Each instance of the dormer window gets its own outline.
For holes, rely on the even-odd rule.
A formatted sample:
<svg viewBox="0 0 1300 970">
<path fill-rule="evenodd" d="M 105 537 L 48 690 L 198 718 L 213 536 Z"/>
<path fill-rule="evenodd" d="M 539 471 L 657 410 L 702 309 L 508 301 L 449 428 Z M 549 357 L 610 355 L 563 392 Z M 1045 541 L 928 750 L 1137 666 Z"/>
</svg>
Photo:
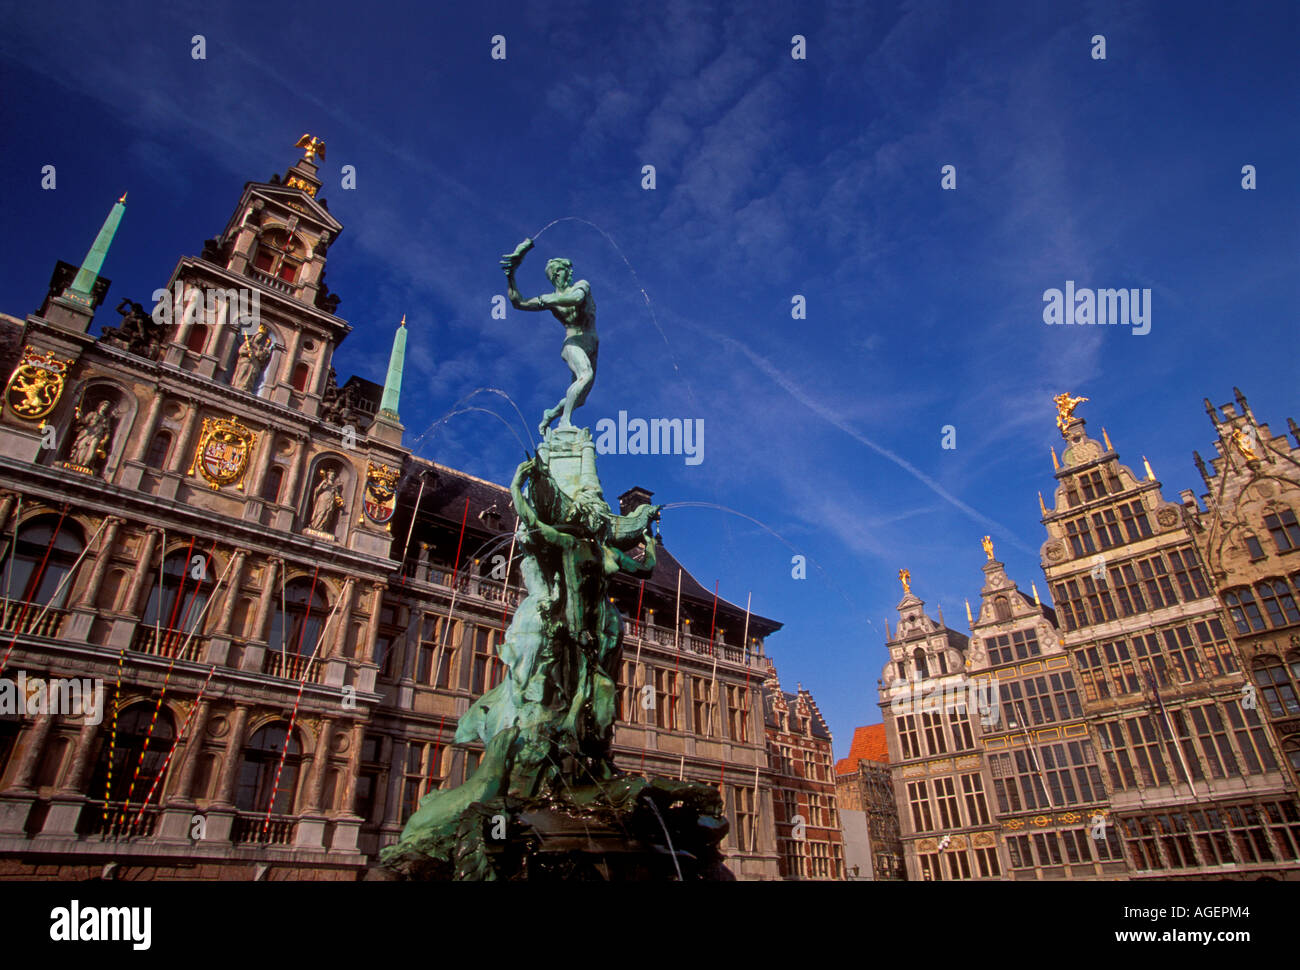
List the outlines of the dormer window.
<svg viewBox="0 0 1300 970">
<path fill-rule="evenodd" d="M 262 272 L 290 283 L 295 282 L 305 256 L 305 247 L 298 239 L 281 230 L 272 230 L 262 234 L 253 262 L 254 267 Z"/>
</svg>

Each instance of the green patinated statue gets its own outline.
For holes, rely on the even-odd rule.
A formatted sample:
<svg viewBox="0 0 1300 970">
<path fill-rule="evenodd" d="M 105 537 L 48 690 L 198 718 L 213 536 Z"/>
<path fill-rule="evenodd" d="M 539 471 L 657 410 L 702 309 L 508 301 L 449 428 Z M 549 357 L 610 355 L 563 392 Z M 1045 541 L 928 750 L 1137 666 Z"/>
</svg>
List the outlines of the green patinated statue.
<svg viewBox="0 0 1300 970">
<path fill-rule="evenodd" d="M 541 435 L 556 417 L 560 418 L 559 429 L 571 428 L 572 411 L 584 403 L 594 382 L 599 342 L 596 330 L 596 308 L 589 284 L 586 280 L 573 281 L 572 263 L 567 258 L 549 259 L 544 272 L 554 287 L 554 292 L 525 300 L 521 298 L 516 286 L 514 275 L 524 256 L 533 246 L 532 239 L 525 239 L 513 252 L 502 257 L 501 262 L 507 277 L 509 300 L 518 309 L 535 312 L 549 309 L 565 328 L 566 336 L 560 354 L 570 368 L 573 379 L 564 396 L 556 405 L 545 412 L 537 432 Z"/>
<path fill-rule="evenodd" d="M 590 430 L 573 426 L 569 417 L 591 389 L 596 353 L 594 309 L 587 282 L 572 283 L 569 261 L 552 260 L 546 268 L 557 292 L 525 301 L 519 299 L 512 273 L 532 242 L 528 240 L 504 259 L 513 305 L 528 310 L 551 309 L 569 331 L 562 353 L 575 378 L 564 399 L 545 413 L 537 452 L 518 466 L 510 488 L 518 523 L 515 536 L 526 592 L 497 651 L 508 671 L 500 683 L 472 702 L 457 726 L 456 743 L 482 742 L 485 749 L 476 771 L 460 787 L 427 793 L 396 842 L 382 852 L 382 864 L 406 878 L 576 878 L 596 865 L 602 878 L 686 878 L 716 877 L 725 873 L 717 847 L 727 828 L 717 790 L 707 785 L 627 775 L 617 770 L 610 755 L 617 708 L 616 676 L 623 648 L 624 622 L 610 595 L 610 581 L 617 573 L 648 579 L 655 567 L 657 543 L 653 525 L 663 507 L 644 504 L 625 516 L 614 514 L 603 497 Z"/>
</svg>

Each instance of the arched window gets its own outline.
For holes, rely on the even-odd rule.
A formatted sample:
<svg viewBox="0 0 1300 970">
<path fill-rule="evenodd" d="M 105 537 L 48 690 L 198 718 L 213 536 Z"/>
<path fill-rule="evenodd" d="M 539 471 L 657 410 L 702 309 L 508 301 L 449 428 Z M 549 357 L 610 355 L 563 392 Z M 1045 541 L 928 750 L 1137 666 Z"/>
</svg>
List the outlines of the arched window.
<svg viewBox="0 0 1300 970">
<path fill-rule="evenodd" d="M 913 651 L 913 658 L 916 670 L 917 676 L 921 678 L 926 678 L 929 676 L 925 652 L 919 647 Z"/>
<path fill-rule="evenodd" d="M 282 465 L 272 465 L 268 470 L 261 491 L 261 497 L 266 501 L 272 503 L 278 503 L 285 473 Z"/>
<path fill-rule="evenodd" d="M 160 431 L 153 436 L 145 457 L 145 463 L 148 468 L 165 469 L 170 456 L 173 440 L 172 434 L 167 431 Z"/>
<path fill-rule="evenodd" d="M 1282 627 L 1295 623 L 1300 623 L 1300 611 L 1286 581 L 1280 578 L 1265 580 L 1256 585 L 1256 591 L 1273 627 Z"/>
<path fill-rule="evenodd" d="M 156 572 L 151 579 L 149 597 L 142 619 L 142 626 L 162 628 L 164 641 L 173 640 L 179 647 L 181 638 L 196 629 L 216 580 L 212 561 L 206 553 L 195 549 L 181 548 L 167 556 L 160 589 Z"/>
<path fill-rule="evenodd" d="M 66 518 L 60 523 L 57 516 L 42 516 L 27 523 L 19 529 L 15 551 L 6 561 L 3 579 L 8 596 L 13 600 L 37 606 L 48 605 L 56 609 L 64 607 L 69 595 L 72 580 L 65 581 L 85 546 L 80 527 Z"/>
<path fill-rule="evenodd" d="M 272 230 L 262 234 L 253 263 L 258 270 L 291 283 L 296 281 L 297 275 L 305 255 L 305 248 L 297 239 L 280 230 Z"/>
<path fill-rule="evenodd" d="M 291 380 L 293 388 L 298 391 L 305 391 L 310 373 L 310 366 L 304 362 L 300 362 L 295 365 L 292 375 Z"/>
<path fill-rule="evenodd" d="M 312 656 L 316 648 L 329 612 L 329 603 L 322 583 L 316 582 L 314 591 L 311 578 L 302 577 L 291 581 L 285 586 L 283 610 L 278 600 L 267 645 L 270 649 L 303 656 Z"/>
<path fill-rule="evenodd" d="M 187 349 L 196 353 L 203 353 L 207 345 L 209 328 L 206 324 L 196 324 L 192 326 L 187 339 Z"/>
<path fill-rule="evenodd" d="M 1300 701 L 1288 675 L 1288 670 L 1279 657 L 1271 654 L 1262 654 L 1257 656 L 1253 664 L 1253 674 L 1272 715 L 1276 717 L 1293 715 L 1300 712 Z"/>
<path fill-rule="evenodd" d="M 1260 631 L 1265 629 L 1265 624 L 1261 613 L 1249 588 L 1242 588 L 1224 593 L 1224 600 L 1229 609 L 1230 615 L 1239 634 L 1247 634 L 1253 631 Z"/>
<path fill-rule="evenodd" d="M 131 705 L 118 714 L 114 737 L 111 712 L 106 712 L 99 734 L 97 755 L 87 794 L 94 803 L 87 811 L 101 810 L 106 793 L 109 801 L 120 807 L 130 793 L 132 803 L 138 808 L 153 785 L 171 747 L 174 733 L 171 715 L 165 707 L 157 711 L 157 720 L 150 731 L 157 703 L 150 701 Z M 151 803 L 156 805 L 161 799 L 164 787 L 163 780 L 158 782 Z"/>
<path fill-rule="evenodd" d="M 996 619 L 1000 621 L 1011 619 L 1011 612 L 1008 597 L 1004 595 L 1000 595 L 995 598 L 994 604 L 995 608 Z"/>
<path fill-rule="evenodd" d="M 293 812 L 302 755 L 296 739 L 290 737 L 286 753 L 285 744 L 289 726 L 282 721 L 262 727 L 254 733 L 243 749 L 235 801 L 237 808 L 242 811 L 264 813 L 270 808 L 273 814 L 289 814 Z M 276 777 L 283 752 L 284 763 L 277 788 Z M 273 788 L 276 792 L 273 808 L 271 802 Z"/>
</svg>

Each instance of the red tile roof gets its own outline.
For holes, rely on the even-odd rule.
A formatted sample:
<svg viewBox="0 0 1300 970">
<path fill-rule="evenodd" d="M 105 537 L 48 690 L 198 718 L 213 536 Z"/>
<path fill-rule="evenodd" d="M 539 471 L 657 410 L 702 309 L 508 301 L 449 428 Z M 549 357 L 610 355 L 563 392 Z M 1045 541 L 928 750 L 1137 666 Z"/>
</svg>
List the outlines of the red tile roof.
<svg viewBox="0 0 1300 970">
<path fill-rule="evenodd" d="M 850 774 L 856 771 L 860 760 L 873 761 L 883 763 L 889 763 L 884 723 L 855 728 L 848 757 L 836 762 L 836 774 Z"/>
</svg>

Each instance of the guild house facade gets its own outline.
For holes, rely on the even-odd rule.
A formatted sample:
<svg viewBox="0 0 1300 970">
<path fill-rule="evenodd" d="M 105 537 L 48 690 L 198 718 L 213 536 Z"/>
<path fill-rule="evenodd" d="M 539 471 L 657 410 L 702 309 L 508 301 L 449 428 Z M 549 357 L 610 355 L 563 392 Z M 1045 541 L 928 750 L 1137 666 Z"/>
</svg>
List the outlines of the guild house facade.
<svg viewBox="0 0 1300 970">
<path fill-rule="evenodd" d="M 183 257 L 148 304 L 122 299 L 111 326 L 99 321 L 110 281 L 101 276 L 126 199 L 115 204 L 81 266 L 59 262 L 38 310 L 24 319 L 0 316 L 0 348 L 9 377 L 0 418 L 0 526 L 4 591 L 0 630 L 0 876 L 27 878 L 361 879 L 428 791 L 462 782 L 480 754 L 452 743 L 458 719 L 504 672 L 494 649 L 524 593 L 511 548 L 515 521 L 508 489 L 412 454 L 404 445 L 399 409 L 407 327 L 398 324 L 384 384 L 355 377 L 338 386 L 332 355 L 351 330 L 324 281 L 329 245 L 343 229 L 319 194 L 324 144 L 304 136 L 305 155 L 283 174 L 243 186 L 228 222 L 197 257 Z M 626 626 L 615 756 L 623 769 L 709 782 L 720 788 L 729 820 L 728 866 L 741 879 L 785 876 L 773 793 L 789 785 L 769 757 L 766 638 L 781 625 L 715 596 L 663 548 L 653 578 L 615 587 Z M 3 687 L 21 675 L 26 685 L 86 678 L 103 685 L 103 701 L 60 706 Z M 810 871 L 815 878 L 834 878 L 834 840 L 827 834 Z M 829 755 L 829 733 L 816 715 L 812 741 Z M 802 692 L 780 698 L 798 712 L 816 709 Z M 650 500 L 651 492 L 632 488 L 621 497 L 623 507 Z M 833 829 L 833 802 L 821 829 Z"/>
<path fill-rule="evenodd" d="M 1052 452 L 1057 482 L 1051 507 L 1039 499 L 1047 534 L 1041 562 L 1055 606 L 1050 610 L 1011 583 L 986 536 L 985 581 L 969 639 L 928 618 L 908 591 L 880 687 L 909 877 L 927 879 L 1300 878 L 1300 808 L 1295 771 L 1300 758 L 1300 576 L 1290 555 L 1300 555 L 1298 429 L 1289 424 L 1295 444 L 1256 421 L 1240 391 L 1236 405 L 1206 406 L 1217 435 L 1212 471 L 1195 455 L 1207 488 L 1203 507 L 1189 489 L 1169 503 L 1145 458 L 1141 476 L 1122 463 L 1106 432 L 1095 441 L 1075 411 L 1087 398 L 1056 398 L 1063 453 Z"/>
</svg>

